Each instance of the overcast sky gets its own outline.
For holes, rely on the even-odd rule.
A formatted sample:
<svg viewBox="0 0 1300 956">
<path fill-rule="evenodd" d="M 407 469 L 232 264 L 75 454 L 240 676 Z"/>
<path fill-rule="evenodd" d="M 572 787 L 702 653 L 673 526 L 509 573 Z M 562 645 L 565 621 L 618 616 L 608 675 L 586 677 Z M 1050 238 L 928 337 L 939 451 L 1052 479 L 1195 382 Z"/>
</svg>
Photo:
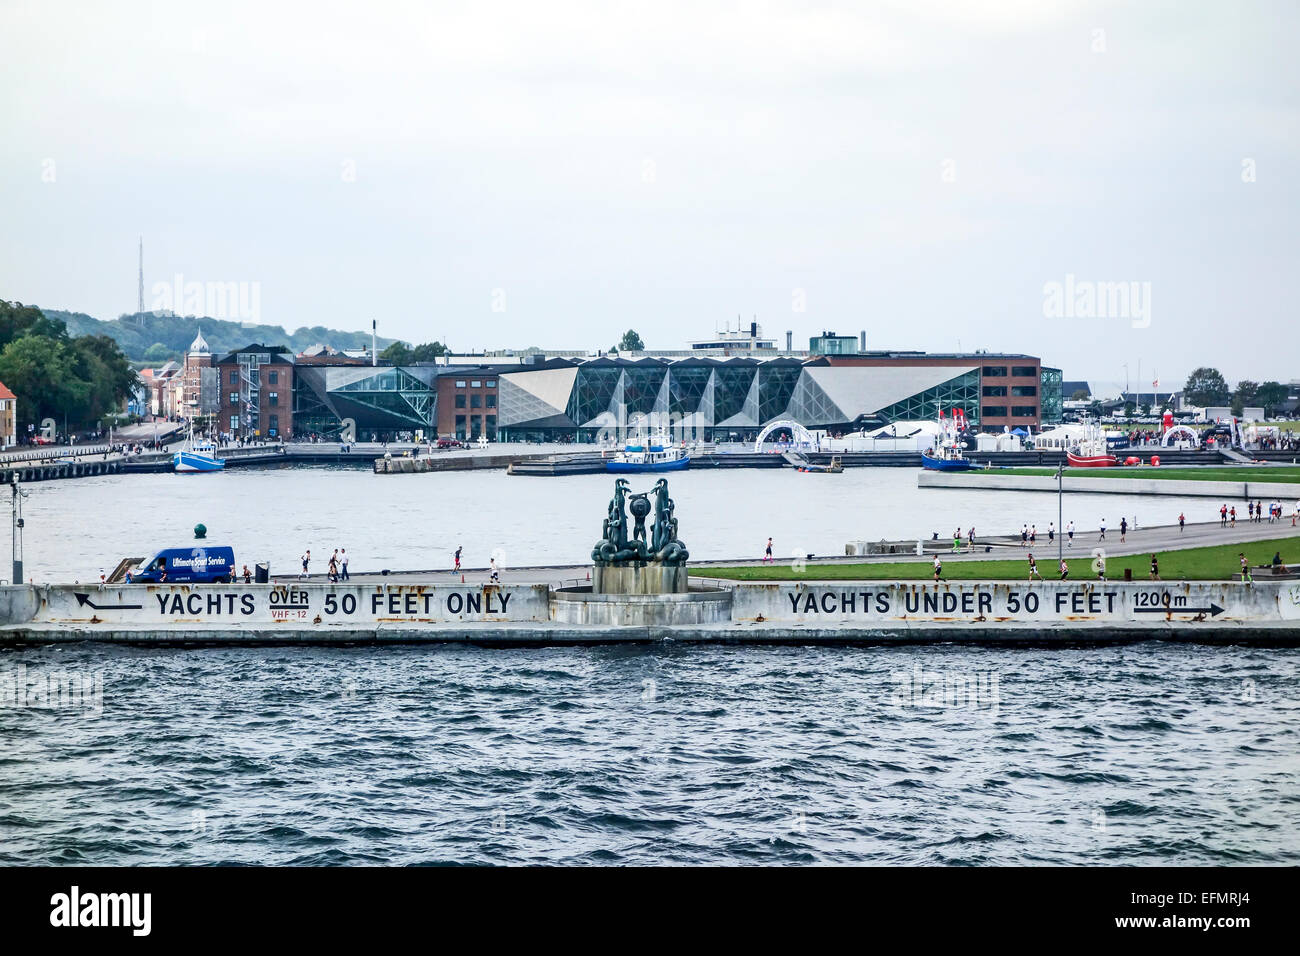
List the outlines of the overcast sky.
<svg viewBox="0 0 1300 956">
<path fill-rule="evenodd" d="M 652 347 L 679 348 L 741 315 L 773 337 L 866 330 L 870 348 L 1025 351 L 1084 379 L 1131 384 L 1178 386 L 1195 364 L 1218 365 L 1231 380 L 1300 378 L 1295 307 L 1300 238 L 1297 174 L 1300 4 L 907 0 L 872 3 L 310 3 L 109 3 L 0 0 L 0 297 L 110 317 L 136 309 L 136 236 L 145 236 L 146 308 L 156 303 L 155 282 L 256 283 L 262 322 L 379 329 L 414 342 L 440 338 L 459 350 L 517 346 L 607 348 L 630 326 Z M 1139 282 L 1129 314 L 1111 318 L 1052 315 L 1045 286 Z"/>
</svg>

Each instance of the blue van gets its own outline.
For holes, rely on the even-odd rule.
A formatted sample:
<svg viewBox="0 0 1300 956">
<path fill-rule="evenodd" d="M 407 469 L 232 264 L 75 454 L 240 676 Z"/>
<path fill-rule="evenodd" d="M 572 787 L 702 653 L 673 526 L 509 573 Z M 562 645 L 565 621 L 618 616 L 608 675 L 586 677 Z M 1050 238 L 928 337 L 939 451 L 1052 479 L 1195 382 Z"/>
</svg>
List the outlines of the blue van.
<svg viewBox="0 0 1300 956">
<path fill-rule="evenodd" d="M 192 547 L 168 549 L 159 552 L 152 558 L 142 563 L 130 573 L 130 580 L 134 583 L 199 583 L 228 582 L 234 580 L 236 574 L 234 553 L 232 547 Z"/>
</svg>

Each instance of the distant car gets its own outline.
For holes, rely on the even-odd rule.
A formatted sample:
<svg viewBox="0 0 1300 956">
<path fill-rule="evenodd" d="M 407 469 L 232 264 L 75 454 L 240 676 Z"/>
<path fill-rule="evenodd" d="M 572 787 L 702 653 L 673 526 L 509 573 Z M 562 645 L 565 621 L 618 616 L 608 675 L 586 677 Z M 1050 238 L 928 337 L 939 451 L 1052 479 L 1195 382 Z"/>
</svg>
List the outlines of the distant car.
<svg viewBox="0 0 1300 956">
<path fill-rule="evenodd" d="M 452 438 L 439 438 L 435 446 L 439 449 L 456 448 L 463 447 L 463 444 L 460 440 Z"/>
</svg>

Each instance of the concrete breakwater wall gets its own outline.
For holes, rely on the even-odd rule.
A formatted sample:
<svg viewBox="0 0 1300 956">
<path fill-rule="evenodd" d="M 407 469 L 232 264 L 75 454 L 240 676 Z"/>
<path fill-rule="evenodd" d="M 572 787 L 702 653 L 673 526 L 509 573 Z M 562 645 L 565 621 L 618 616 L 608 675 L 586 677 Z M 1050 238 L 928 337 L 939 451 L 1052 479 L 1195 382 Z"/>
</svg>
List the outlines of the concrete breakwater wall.
<svg viewBox="0 0 1300 956">
<path fill-rule="evenodd" d="M 0 587 L 0 644 L 71 641 L 250 643 L 317 643 L 337 641 L 455 641 L 529 644 L 676 641 L 829 643 L 867 640 L 972 641 L 1132 640 L 1144 637 L 1217 640 L 1251 637 L 1278 643 L 1300 644 L 1300 582 L 1237 583 L 983 582 L 813 582 L 805 583 L 735 583 L 715 590 L 670 596 L 661 610 L 649 596 L 589 598 L 536 584 L 488 585 L 182 585 L 89 587 L 24 585 Z"/>
<path fill-rule="evenodd" d="M 830 625 L 874 622 L 878 624 L 949 623 L 959 626 L 993 624 L 1049 628 L 1076 624 L 1158 626 L 1171 623 L 1234 627 L 1241 625 L 1294 623 L 1300 631 L 1300 583 L 1273 582 L 1249 585 L 1236 582 L 1140 583 L 1043 581 L 1031 584 L 1006 582 L 942 582 L 937 585 L 914 582 L 864 582 L 746 585 L 733 590 L 732 621 L 781 622 Z"/>
<path fill-rule="evenodd" d="M 1256 499 L 1268 502 L 1276 498 L 1292 502 L 1300 498 L 1300 484 L 1275 482 L 1145 478 L 1134 472 L 1128 477 L 1063 477 L 1063 491 L 1086 493 L 1110 493 L 1136 495 L 1196 496 L 1232 500 Z M 1001 474 L 995 471 L 983 472 L 950 473 L 923 471 L 918 474 L 918 488 L 947 488 L 1057 492 L 1057 479 L 1053 476 Z"/>
</svg>

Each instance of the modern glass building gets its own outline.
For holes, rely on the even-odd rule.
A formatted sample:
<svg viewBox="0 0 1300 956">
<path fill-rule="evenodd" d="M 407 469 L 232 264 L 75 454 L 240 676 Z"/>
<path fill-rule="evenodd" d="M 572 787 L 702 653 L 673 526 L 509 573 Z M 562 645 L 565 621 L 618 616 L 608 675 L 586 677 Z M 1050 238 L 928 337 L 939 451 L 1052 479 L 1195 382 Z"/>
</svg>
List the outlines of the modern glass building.
<svg viewBox="0 0 1300 956">
<path fill-rule="evenodd" d="M 824 358 L 807 361 L 793 358 L 716 360 L 695 358 L 673 361 L 649 358 L 637 360 L 602 358 L 580 363 L 561 359 L 500 374 L 498 427 L 502 440 L 569 441 L 621 440 L 641 427 L 668 427 L 679 437 L 710 441 L 752 440 L 767 423 L 788 418 L 810 428 L 842 433 L 897 420 L 931 420 L 960 406 L 973 425 L 979 426 L 981 405 L 981 355 L 962 360 L 949 356 L 929 364 L 915 353 L 896 361 L 883 354 L 861 359 L 875 364 L 843 364 Z"/>
<path fill-rule="evenodd" d="M 433 436 L 436 423 L 436 377 L 440 370 L 437 366 L 396 367 L 301 365 L 297 367 L 294 394 L 294 424 L 298 435 L 313 433 L 326 438 L 337 438 L 345 420 L 355 423 L 357 439 L 368 439 L 371 432 L 381 437 L 391 437 L 399 433 L 420 431 Z"/>
</svg>

